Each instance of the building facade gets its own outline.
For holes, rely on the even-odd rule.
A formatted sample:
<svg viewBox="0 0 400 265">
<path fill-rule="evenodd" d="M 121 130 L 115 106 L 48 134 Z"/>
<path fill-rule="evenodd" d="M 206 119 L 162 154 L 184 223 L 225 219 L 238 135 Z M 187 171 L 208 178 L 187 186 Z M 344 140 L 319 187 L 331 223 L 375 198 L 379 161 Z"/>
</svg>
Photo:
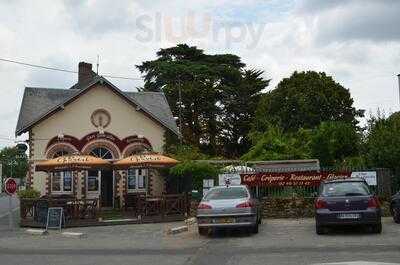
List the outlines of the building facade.
<svg viewBox="0 0 400 265">
<path fill-rule="evenodd" d="M 27 184 L 40 191 L 42 195 L 70 195 L 79 198 L 98 198 L 102 207 L 111 207 L 124 204 L 124 196 L 129 193 L 145 193 L 152 196 L 161 195 L 165 190 L 165 181 L 156 170 L 151 169 L 109 170 L 95 170 L 47 173 L 35 171 L 35 163 L 60 156 L 79 153 L 91 155 L 113 161 L 135 154 L 146 152 L 163 152 L 164 138 L 167 131 L 179 135 L 176 123 L 163 93 L 153 92 L 123 92 L 106 79 L 95 74 L 92 70 L 92 65 L 82 62 L 79 65 L 78 83 L 68 89 L 36 88 L 26 86 L 23 98 L 15 135 L 29 133 L 29 170 L 27 180 Z"/>
</svg>

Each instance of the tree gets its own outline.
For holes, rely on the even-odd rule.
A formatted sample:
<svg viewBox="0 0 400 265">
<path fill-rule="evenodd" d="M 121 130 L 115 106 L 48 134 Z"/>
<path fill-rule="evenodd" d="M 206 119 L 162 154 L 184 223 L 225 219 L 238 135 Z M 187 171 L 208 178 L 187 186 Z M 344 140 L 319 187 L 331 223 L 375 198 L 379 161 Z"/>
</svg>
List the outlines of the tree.
<svg viewBox="0 0 400 265">
<path fill-rule="evenodd" d="M 341 122 L 323 122 L 318 127 L 313 134 L 310 144 L 311 152 L 313 158 L 318 158 L 323 166 L 331 166 L 338 165 L 348 158 L 354 157 L 359 155 L 361 143 L 361 136 L 356 127 L 352 124 Z"/>
<path fill-rule="evenodd" d="M 203 179 L 213 179 L 216 181 L 219 171 L 217 167 L 208 163 L 202 162 L 186 161 L 175 166 L 169 170 L 169 175 L 167 179 L 167 183 L 170 188 L 176 186 L 174 192 L 178 193 L 185 192 L 189 192 L 193 189 L 202 190 L 203 184 Z"/>
<path fill-rule="evenodd" d="M 338 83 L 331 77 L 322 72 L 319 73 L 312 71 L 306 72 L 294 72 L 290 78 L 285 78 L 279 83 L 275 89 L 265 94 L 261 100 L 258 108 L 256 112 L 256 117 L 253 123 L 253 130 L 262 132 L 271 124 L 282 127 L 284 131 L 295 131 L 300 128 L 311 129 L 316 128 L 322 121 L 340 121 L 349 123 L 355 125 L 359 122 L 355 119 L 363 116 L 363 111 L 357 110 L 353 107 L 353 101 L 348 90 Z"/>
<path fill-rule="evenodd" d="M 257 135 L 253 135 L 254 146 L 249 151 L 249 152 L 242 156 L 242 159 L 247 161 L 264 160 L 280 160 L 303 159 L 310 158 L 309 142 L 310 140 L 310 131 L 302 129 L 295 133 L 284 133 L 279 127 L 270 127 L 266 132 Z"/>
<path fill-rule="evenodd" d="M 231 154 L 235 157 L 238 157 L 248 151 L 251 146 L 251 140 L 248 134 L 251 128 L 257 106 L 260 100 L 262 94 L 259 92 L 268 86 L 269 81 L 263 79 L 262 76 L 263 72 L 255 70 L 247 70 L 243 72 L 243 77 L 238 85 L 233 87 L 227 87 L 223 93 L 221 102 L 223 103 L 222 124 L 223 129 L 221 136 L 221 141 L 225 149 L 224 154 Z"/>
<path fill-rule="evenodd" d="M 383 167 L 390 168 L 398 172 L 399 172 L 400 168 L 399 164 L 400 158 L 400 112 L 392 114 L 389 118 L 381 117 L 374 117 L 369 120 L 369 130 L 366 139 L 366 159 L 369 166 L 376 167 Z"/>
<path fill-rule="evenodd" d="M 245 65 L 238 56 L 230 54 L 212 55 L 205 54 L 203 50 L 183 44 L 158 51 L 156 60 L 144 62 L 136 67 L 144 74 L 145 83 L 142 91 L 164 91 L 174 116 L 179 117 L 178 124 L 182 124 L 182 133 L 185 143 L 199 148 L 204 152 L 213 155 L 224 153 L 229 156 L 234 155 L 231 150 L 244 150 L 241 146 L 247 144 L 245 140 L 249 131 L 250 126 L 240 120 L 243 116 L 248 120 L 252 120 L 259 98 L 261 91 L 268 85 L 268 81 L 261 79 L 262 71 L 244 70 Z M 248 106 L 244 106 L 243 100 L 250 100 Z M 179 101 L 180 95 L 183 100 Z"/>
<path fill-rule="evenodd" d="M 15 147 L 4 147 L 0 152 L 0 162 L 3 166 L 3 176 L 8 177 L 20 178 L 21 179 L 25 178 L 28 168 L 28 160 L 26 154 L 22 152 Z"/>
</svg>

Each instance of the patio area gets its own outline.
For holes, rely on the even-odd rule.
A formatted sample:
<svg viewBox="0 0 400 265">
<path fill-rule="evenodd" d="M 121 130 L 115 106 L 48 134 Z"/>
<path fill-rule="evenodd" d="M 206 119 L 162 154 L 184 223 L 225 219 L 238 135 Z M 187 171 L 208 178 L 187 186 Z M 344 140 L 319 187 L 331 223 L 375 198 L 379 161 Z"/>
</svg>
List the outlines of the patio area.
<svg viewBox="0 0 400 265">
<path fill-rule="evenodd" d="M 180 221 L 185 219 L 188 215 L 190 211 L 190 198 L 188 193 L 182 194 L 173 194 L 154 197 L 143 194 L 127 194 L 125 200 L 125 204 L 123 208 L 118 208 L 105 210 L 98 207 L 98 199 L 78 199 L 71 197 L 51 197 L 36 199 L 20 199 L 20 227 L 46 227 L 47 213 L 49 207 L 59 207 L 63 208 L 65 219 L 64 227 L 94 226 L 99 225 L 126 224 L 159 222 Z"/>
</svg>

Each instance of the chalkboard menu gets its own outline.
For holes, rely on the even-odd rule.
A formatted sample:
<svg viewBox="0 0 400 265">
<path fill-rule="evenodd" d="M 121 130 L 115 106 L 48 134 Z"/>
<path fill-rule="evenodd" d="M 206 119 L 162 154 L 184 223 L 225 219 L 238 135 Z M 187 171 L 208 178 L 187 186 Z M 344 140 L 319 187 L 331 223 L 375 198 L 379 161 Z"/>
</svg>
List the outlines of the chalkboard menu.
<svg viewBox="0 0 400 265">
<path fill-rule="evenodd" d="M 41 224 L 41 225 L 46 226 L 47 221 L 48 209 L 48 203 L 43 201 L 39 201 L 35 207 L 35 209 L 34 220 Z"/>
<path fill-rule="evenodd" d="M 46 230 L 51 229 L 57 229 L 61 230 L 63 223 L 65 223 L 64 215 L 62 207 L 49 207 L 48 210 L 47 217 Z"/>
</svg>

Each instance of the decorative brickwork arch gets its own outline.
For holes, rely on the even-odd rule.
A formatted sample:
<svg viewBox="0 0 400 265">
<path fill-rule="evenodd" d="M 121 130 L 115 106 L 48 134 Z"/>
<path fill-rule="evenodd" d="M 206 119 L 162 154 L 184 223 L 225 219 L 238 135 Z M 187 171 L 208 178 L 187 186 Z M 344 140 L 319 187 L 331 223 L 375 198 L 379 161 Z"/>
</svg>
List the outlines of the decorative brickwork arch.
<svg viewBox="0 0 400 265">
<path fill-rule="evenodd" d="M 45 156 L 47 159 L 51 159 L 61 155 L 65 155 L 77 153 L 79 152 L 76 148 L 76 147 L 68 143 L 57 143 L 48 147 Z"/>
<path fill-rule="evenodd" d="M 140 153 L 144 151 L 150 151 L 151 153 L 152 149 L 151 146 L 145 143 L 140 142 L 136 142 L 129 145 L 124 149 L 122 153 L 122 157 L 127 157 L 131 155 Z"/>
<path fill-rule="evenodd" d="M 103 139 L 99 140 L 91 141 L 82 148 L 82 154 L 88 155 L 94 150 L 97 148 L 104 148 L 110 151 L 113 159 L 119 159 L 121 156 L 120 152 L 117 145 L 116 145 L 110 141 Z"/>
</svg>

